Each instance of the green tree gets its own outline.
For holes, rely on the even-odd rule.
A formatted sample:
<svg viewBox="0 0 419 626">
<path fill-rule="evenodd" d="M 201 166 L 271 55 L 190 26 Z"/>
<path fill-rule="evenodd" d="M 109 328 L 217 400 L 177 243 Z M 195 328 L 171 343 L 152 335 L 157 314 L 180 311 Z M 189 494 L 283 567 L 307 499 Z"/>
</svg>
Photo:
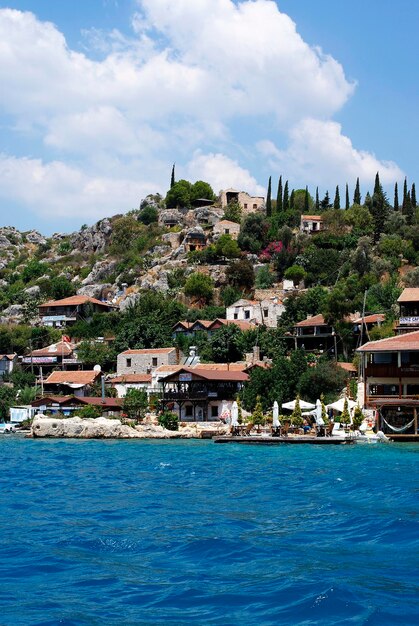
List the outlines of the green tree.
<svg viewBox="0 0 419 626">
<path fill-rule="evenodd" d="M 298 285 L 306 277 L 307 273 L 304 268 L 298 265 L 293 265 L 287 269 L 284 273 L 284 277 L 289 280 L 293 281 L 294 285 Z"/>
<path fill-rule="evenodd" d="M 202 180 L 198 180 L 192 185 L 191 190 L 191 201 L 195 200 L 205 198 L 203 199 L 215 200 L 215 195 L 212 188 L 210 184 Z"/>
<path fill-rule="evenodd" d="M 242 290 L 249 292 L 253 289 L 255 279 L 253 265 L 249 259 L 245 258 L 230 263 L 226 270 L 226 277 L 229 285 Z"/>
<path fill-rule="evenodd" d="M 144 390 L 132 388 L 129 388 L 123 400 L 122 410 L 126 416 L 130 419 L 135 421 L 139 421 L 143 419 L 148 408 L 148 403 L 147 394 Z"/>
<path fill-rule="evenodd" d="M 94 419 L 100 417 L 102 412 L 99 407 L 92 405 L 85 405 L 85 406 L 78 408 L 75 413 L 76 416 L 86 419 Z"/>
<path fill-rule="evenodd" d="M 321 210 L 324 211 L 329 210 L 327 209 L 331 208 L 330 199 L 328 190 L 327 190 L 323 199 L 320 204 Z"/>
<path fill-rule="evenodd" d="M 356 205 L 361 205 L 361 198 L 360 189 L 359 178 L 357 178 L 356 183 L 353 200 L 353 204 Z"/>
<path fill-rule="evenodd" d="M 146 205 L 140 212 L 137 219 L 145 225 L 148 225 L 152 223 L 158 222 L 158 212 L 156 207 L 151 205 Z"/>
<path fill-rule="evenodd" d="M 230 259 L 237 258 L 241 256 L 241 251 L 236 240 L 232 239 L 231 235 L 227 234 L 222 234 L 217 240 L 215 245 L 216 253 L 218 256 Z"/>
<path fill-rule="evenodd" d="M 175 162 L 172 167 L 171 176 L 170 188 L 172 188 L 175 184 Z"/>
<path fill-rule="evenodd" d="M 417 205 L 416 193 L 415 188 L 415 183 L 412 183 L 411 192 L 411 202 L 413 209 L 416 209 Z"/>
<path fill-rule="evenodd" d="M 341 208 L 340 203 L 340 199 L 339 188 L 337 185 L 336 188 L 334 202 L 333 207 L 335 210 L 339 210 Z"/>
<path fill-rule="evenodd" d="M 352 423 L 353 427 L 354 430 L 358 430 L 360 427 L 364 419 L 364 416 L 360 407 L 358 403 L 354 410 Z"/>
<path fill-rule="evenodd" d="M 74 295 L 76 290 L 74 284 L 65 277 L 63 276 L 56 276 L 50 280 L 50 291 L 51 297 L 55 300 L 63 299 Z"/>
<path fill-rule="evenodd" d="M 398 190 L 398 185 L 396 181 L 394 189 L 394 201 L 393 206 L 395 211 L 399 211 L 399 207 Z"/>
<path fill-rule="evenodd" d="M 256 401 L 256 402 L 252 415 L 252 421 L 254 425 L 258 427 L 258 431 L 261 425 L 263 425 L 265 420 L 260 396 L 257 396 Z"/>
<path fill-rule="evenodd" d="M 240 224 L 242 220 L 242 208 L 239 202 L 231 201 L 225 208 L 223 218 L 224 220 L 228 220 Z"/>
<path fill-rule="evenodd" d="M 77 354 L 80 361 L 88 368 L 93 367 L 98 364 L 102 367 L 103 370 L 107 370 L 112 369 L 116 356 L 114 349 L 110 347 L 107 343 L 103 342 L 85 340 L 80 343 L 77 349 Z"/>
<path fill-rule="evenodd" d="M 275 277 L 270 270 L 268 265 L 264 265 L 256 272 L 255 284 L 256 288 L 261 289 L 266 289 L 271 287 L 275 281 Z"/>
<path fill-rule="evenodd" d="M 190 182 L 183 179 L 181 179 L 174 184 L 167 193 L 165 202 L 168 209 L 171 208 L 183 207 L 188 208 L 191 206 L 192 192 L 192 186 Z"/>
<path fill-rule="evenodd" d="M 350 423 L 350 416 L 347 397 L 345 397 L 344 404 L 343 412 L 341 414 L 340 419 L 340 423 L 347 425 Z"/>
<path fill-rule="evenodd" d="M 276 213 L 279 213 L 283 211 L 283 199 L 282 178 L 282 174 L 279 179 L 277 192 L 276 209 Z"/>
<path fill-rule="evenodd" d="M 290 209 L 289 198 L 289 190 L 288 179 L 285 183 L 284 187 L 283 200 L 283 211 L 286 212 Z"/>
<path fill-rule="evenodd" d="M 346 375 L 343 369 L 338 366 L 334 361 L 330 361 L 323 357 L 314 367 L 307 368 L 300 378 L 299 385 L 299 390 L 302 396 L 315 403 L 320 390 L 324 395 L 326 403 L 336 400 L 346 382 Z"/>
<path fill-rule="evenodd" d="M 235 362 L 241 360 L 243 356 L 243 351 L 244 339 L 242 331 L 234 323 L 220 328 L 213 333 L 210 338 L 209 341 L 212 359 L 216 362 L 226 363 Z"/>
<path fill-rule="evenodd" d="M 318 187 L 316 187 L 316 192 L 315 207 L 316 213 L 317 215 L 320 211 L 320 205 L 319 196 Z"/>
<path fill-rule="evenodd" d="M 291 421 L 292 425 L 298 428 L 300 428 L 303 424 L 303 420 L 301 408 L 300 403 L 300 398 L 298 394 L 295 401 L 295 406 L 291 416 Z"/>
<path fill-rule="evenodd" d="M 271 175 L 269 178 L 268 185 L 266 201 L 266 214 L 268 217 L 272 215 L 272 210 L 271 191 Z"/>
<path fill-rule="evenodd" d="M 349 194 L 348 183 L 346 183 L 345 201 L 345 208 L 347 211 L 350 207 Z"/>
<path fill-rule="evenodd" d="M 168 430 L 175 431 L 179 430 L 179 421 L 178 416 L 174 413 L 170 411 L 165 411 L 158 416 L 158 421 L 159 425 Z"/>
<path fill-rule="evenodd" d="M 46 273 L 47 269 L 47 265 L 43 262 L 39 261 L 34 258 L 26 263 L 21 273 L 21 276 L 24 283 L 27 283 L 41 276 Z"/>
<path fill-rule="evenodd" d="M 195 272 L 188 277 L 185 283 L 184 291 L 185 295 L 195 298 L 202 303 L 207 303 L 212 300 L 214 289 L 214 285 L 211 277 L 200 272 Z"/>
</svg>

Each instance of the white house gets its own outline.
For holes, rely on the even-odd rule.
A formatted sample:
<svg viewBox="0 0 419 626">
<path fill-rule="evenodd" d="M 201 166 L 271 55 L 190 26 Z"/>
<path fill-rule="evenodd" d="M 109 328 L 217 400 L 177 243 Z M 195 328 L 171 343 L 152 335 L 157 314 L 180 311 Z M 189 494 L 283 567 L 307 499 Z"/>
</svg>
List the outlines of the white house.
<svg viewBox="0 0 419 626">
<path fill-rule="evenodd" d="M 262 301 L 242 299 L 238 300 L 226 309 L 226 316 L 227 320 L 244 320 L 255 324 L 259 324 L 274 328 L 277 327 L 278 319 L 286 309 L 277 297 L 263 299 Z"/>
</svg>

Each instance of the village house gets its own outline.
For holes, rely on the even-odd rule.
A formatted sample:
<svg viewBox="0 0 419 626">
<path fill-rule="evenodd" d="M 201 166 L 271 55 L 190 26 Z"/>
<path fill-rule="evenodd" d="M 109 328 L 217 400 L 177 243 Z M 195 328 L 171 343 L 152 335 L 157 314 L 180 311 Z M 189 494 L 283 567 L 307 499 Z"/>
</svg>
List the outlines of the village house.
<svg viewBox="0 0 419 626">
<path fill-rule="evenodd" d="M 178 414 L 180 421 L 215 421 L 229 416 L 232 404 L 243 385 L 249 378 L 248 374 L 242 371 L 220 370 L 207 368 L 203 365 L 200 369 L 183 367 L 176 372 L 161 379 L 162 389 L 161 408 L 172 410 Z"/>
<path fill-rule="evenodd" d="M 127 350 L 121 353 L 117 357 L 117 376 L 124 376 L 130 374 L 149 374 L 155 369 L 163 365 L 172 365 L 179 364 L 181 355 L 178 349 L 173 347 L 167 348 L 145 349 L 139 349 Z"/>
<path fill-rule="evenodd" d="M 18 358 L 17 354 L 4 354 L 0 356 L 0 380 L 2 380 L 5 375 L 12 373 L 13 370 L 18 361 Z"/>
<path fill-rule="evenodd" d="M 69 341 L 63 340 L 45 347 L 31 351 L 26 355 L 20 358 L 21 364 L 27 369 L 31 369 L 35 375 L 40 375 L 41 369 L 44 374 L 58 367 L 62 369 L 78 369 L 82 364 L 78 359 L 75 344 Z"/>
<path fill-rule="evenodd" d="M 396 332 L 400 334 L 419 330 L 419 288 L 405 288 L 397 301 L 399 305 L 399 318 Z"/>
<path fill-rule="evenodd" d="M 94 370 L 68 371 L 55 371 L 51 373 L 45 381 L 41 381 L 41 385 L 45 392 L 52 394 L 64 394 L 66 395 L 73 394 L 78 397 L 90 396 L 93 385 L 101 379 L 102 373 L 99 368 Z"/>
<path fill-rule="evenodd" d="M 180 321 L 175 324 L 173 328 L 173 338 L 180 336 L 192 337 L 198 333 L 204 332 L 209 336 L 221 327 L 233 324 L 235 325 L 244 332 L 253 329 L 256 324 L 242 320 L 230 320 L 218 318 L 212 321 L 206 320 L 197 320 L 194 322 Z"/>
<path fill-rule="evenodd" d="M 332 354 L 337 354 L 337 339 L 333 327 L 326 322 L 322 314 L 318 314 L 310 317 L 294 325 L 294 349 L 304 349 L 311 352 L 317 352 L 321 353 L 328 352 Z"/>
<path fill-rule="evenodd" d="M 221 220 L 214 225 L 213 230 L 213 236 L 218 237 L 225 234 L 230 235 L 231 239 L 237 240 L 240 233 L 240 224 L 229 220 Z"/>
<path fill-rule="evenodd" d="M 207 246 L 207 240 L 205 235 L 202 229 L 192 229 L 187 233 L 183 242 L 184 247 L 186 252 L 200 251 L 204 250 Z"/>
<path fill-rule="evenodd" d="M 265 206 L 265 198 L 261 196 L 251 196 L 247 193 L 243 191 L 239 191 L 229 188 L 229 189 L 220 191 L 220 200 L 222 208 L 227 207 L 232 202 L 236 202 L 240 204 L 245 214 L 263 210 Z"/>
<path fill-rule="evenodd" d="M 59 328 L 71 325 L 80 320 L 90 320 L 94 313 L 106 313 L 118 309 L 114 305 L 86 296 L 72 296 L 60 300 L 47 302 L 39 306 L 39 314 L 42 325 Z"/>
<path fill-rule="evenodd" d="M 94 406 L 100 408 L 102 416 L 119 416 L 122 410 L 122 402 L 120 398 L 82 397 L 72 395 L 66 396 L 46 396 L 35 400 L 30 404 L 35 413 L 50 414 L 52 415 L 60 413 L 66 416 L 71 416 L 81 408 L 85 406 Z"/>
<path fill-rule="evenodd" d="M 366 343 L 358 349 L 361 359 L 361 375 L 364 392 L 364 408 L 375 410 L 377 428 L 392 438 L 402 440 L 419 440 L 419 331 L 415 331 L 380 340 Z"/>
<path fill-rule="evenodd" d="M 300 231 L 308 234 L 312 234 L 323 230 L 323 220 L 321 215 L 301 215 L 300 226 Z"/>
<path fill-rule="evenodd" d="M 128 389 L 136 389 L 145 391 L 149 393 L 152 381 L 152 374 L 125 374 L 110 377 L 107 379 L 106 384 L 114 388 L 116 391 L 118 398 L 123 398 L 126 396 Z"/>
<path fill-rule="evenodd" d="M 234 303 L 226 309 L 226 317 L 228 321 L 243 320 L 255 324 L 259 324 L 276 329 L 278 323 L 278 319 L 286 309 L 277 297 L 264 299 L 260 301 L 255 300 L 241 299 Z"/>
<path fill-rule="evenodd" d="M 353 329 L 354 337 L 357 343 L 357 346 L 361 345 L 369 340 L 369 333 L 373 328 L 377 326 L 381 326 L 385 321 L 385 314 L 370 314 L 356 318 L 353 321 L 354 326 Z"/>
</svg>

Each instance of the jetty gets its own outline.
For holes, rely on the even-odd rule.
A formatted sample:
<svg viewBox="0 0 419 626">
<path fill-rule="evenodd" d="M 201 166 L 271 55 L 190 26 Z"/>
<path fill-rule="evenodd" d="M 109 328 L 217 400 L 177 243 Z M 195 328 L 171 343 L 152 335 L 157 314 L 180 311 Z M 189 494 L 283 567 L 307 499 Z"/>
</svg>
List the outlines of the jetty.
<svg viewBox="0 0 419 626">
<path fill-rule="evenodd" d="M 281 437 L 265 436 L 222 436 L 213 438 L 213 442 L 221 444 L 232 443 L 258 445 L 273 445 L 288 444 L 295 445 L 299 444 L 322 445 L 353 445 L 355 442 L 354 438 L 346 437 L 319 437 L 303 435 L 301 436 L 286 436 Z"/>
</svg>

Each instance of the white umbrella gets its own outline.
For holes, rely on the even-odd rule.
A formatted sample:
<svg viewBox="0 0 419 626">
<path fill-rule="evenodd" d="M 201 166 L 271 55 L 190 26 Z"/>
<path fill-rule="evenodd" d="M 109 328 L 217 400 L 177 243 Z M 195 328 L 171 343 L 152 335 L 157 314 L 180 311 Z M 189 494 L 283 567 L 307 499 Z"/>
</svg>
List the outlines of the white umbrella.
<svg viewBox="0 0 419 626">
<path fill-rule="evenodd" d="M 234 401 L 232 405 L 231 412 L 231 426 L 238 426 L 238 405 L 236 401 Z"/>
<path fill-rule="evenodd" d="M 317 399 L 316 404 L 315 416 L 316 424 L 319 426 L 323 426 L 325 425 L 324 421 L 322 417 L 322 405 L 320 399 Z"/>
<path fill-rule="evenodd" d="M 331 404 L 327 405 L 327 408 L 330 409 L 336 410 L 337 412 L 342 413 L 344 409 L 345 399 L 346 398 L 340 398 L 339 400 Z M 350 411 L 356 406 L 356 402 L 348 398 L 347 399 L 348 404 L 348 408 Z"/>
<path fill-rule="evenodd" d="M 273 428 L 277 428 L 280 427 L 280 423 L 278 418 L 279 412 L 279 407 L 277 401 L 275 401 L 273 405 L 273 422 L 272 424 Z"/>
<path fill-rule="evenodd" d="M 303 410 L 315 409 L 315 405 L 304 401 L 305 400 L 300 400 L 299 402 L 300 404 L 300 408 Z M 295 408 L 295 400 L 282 404 L 282 408 L 287 409 L 293 411 Z"/>
</svg>

